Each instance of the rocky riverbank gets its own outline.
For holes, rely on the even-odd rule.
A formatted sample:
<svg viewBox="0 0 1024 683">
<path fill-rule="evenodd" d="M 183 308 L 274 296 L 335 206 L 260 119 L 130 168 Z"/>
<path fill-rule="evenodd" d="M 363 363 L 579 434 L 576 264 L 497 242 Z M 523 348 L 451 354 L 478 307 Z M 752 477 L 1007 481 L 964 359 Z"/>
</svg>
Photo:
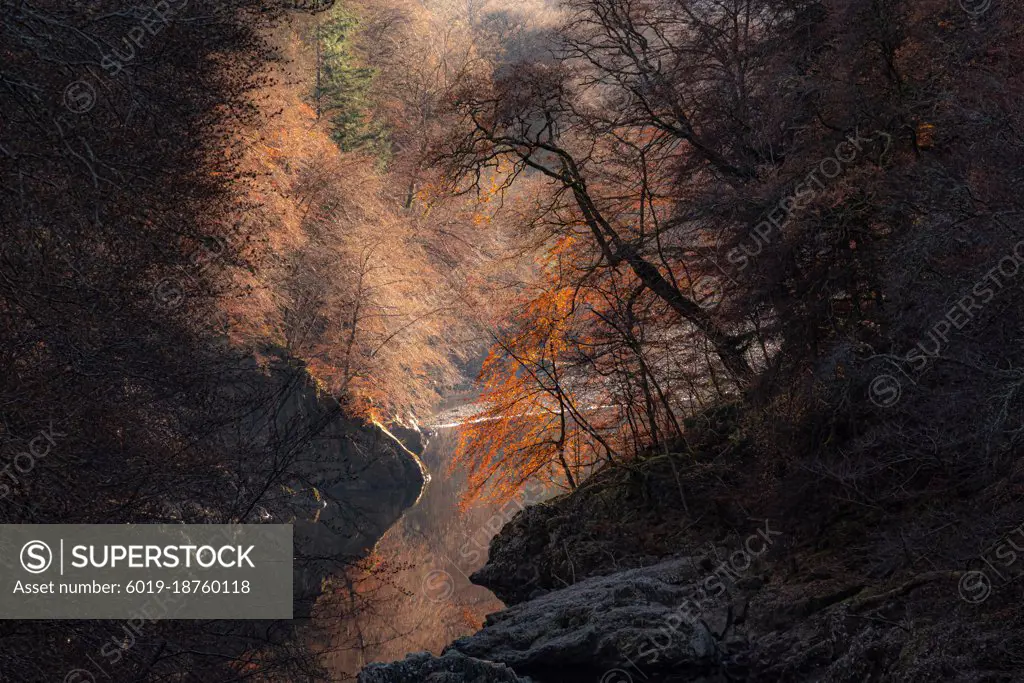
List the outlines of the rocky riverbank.
<svg viewBox="0 0 1024 683">
<path fill-rule="evenodd" d="M 493 539 L 487 565 L 471 578 L 490 589 L 509 606 L 489 616 L 480 632 L 453 642 L 439 657 L 420 652 L 396 663 L 369 665 L 360 676 L 361 683 L 473 683 L 509 681 L 523 683 L 659 683 L 746 681 L 1022 681 L 1024 642 L 1017 584 L 993 586 L 994 574 L 981 572 L 968 560 L 940 562 L 919 554 L 919 538 L 906 538 L 906 557 L 890 557 L 893 540 L 914 528 L 914 511 L 886 518 L 866 512 L 856 517 L 843 508 L 820 512 L 808 494 L 802 512 L 750 487 L 760 476 L 743 457 L 722 460 L 658 456 L 630 469 L 605 470 L 576 492 L 524 509 Z M 953 542 L 956 531 L 952 527 L 932 533 L 931 543 Z M 967 516 L 970 501 L 957 503 Z"/>
</svg>

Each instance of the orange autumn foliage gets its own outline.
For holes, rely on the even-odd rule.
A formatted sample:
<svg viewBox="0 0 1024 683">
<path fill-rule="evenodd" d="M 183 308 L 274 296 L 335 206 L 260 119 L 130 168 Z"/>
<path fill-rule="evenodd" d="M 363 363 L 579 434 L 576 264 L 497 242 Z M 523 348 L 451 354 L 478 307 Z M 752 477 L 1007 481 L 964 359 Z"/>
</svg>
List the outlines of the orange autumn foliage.
<svg viewBox="0 0 1024 683">
<path fill-rule="evenodd" d="M 480 376 L 482 410 L 473 416 L 462 430 L 459 447 L 450 468 L 466 470 L 468 482 L 464 505 L 481 498 L 493 502 L 509 501 L 529 479 L 538 478 L 565 488 L 574 488 L 596 458 L 598 446 L 582 415 L 588 410 L 582 388 L 573 380 L 574 369 L 565 361 L 575 342 L 581 310 L 572 289 L 554 286 L 524 304 L 522 311 L 512 322 L 512 332 L 498 339 L 485 360 Z"/>
</svg>

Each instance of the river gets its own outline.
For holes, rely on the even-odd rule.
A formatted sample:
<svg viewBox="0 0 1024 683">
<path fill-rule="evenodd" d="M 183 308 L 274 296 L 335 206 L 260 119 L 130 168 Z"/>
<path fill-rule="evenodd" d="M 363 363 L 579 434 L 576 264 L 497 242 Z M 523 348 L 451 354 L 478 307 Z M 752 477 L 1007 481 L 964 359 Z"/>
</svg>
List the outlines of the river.
<svg viewBox="0 0 1024 683">
<path fill-rule="evenodd" d="M 446 470 L 459 440 L 457 426 L 431 429 L 427 445 L 419 459 L 430 476 L 419 497 L 384 534 L 373 549 L 364 568 L 353 576 L 343 605 L 337 624 L 325 659 L 333 675 L 349 678 L 369 662 L 400 660 L 409 652 L 428 650 L 438 652 L 455 638 L 477 631 L 486 615 L 503 607 L 489 590 L 470 584 L 469 575 L 485 563 L 488 542 L 500 526 L 490 506 L 476 505 L 462 511 L 458 504 L 466 478 Z"/>
</svg>

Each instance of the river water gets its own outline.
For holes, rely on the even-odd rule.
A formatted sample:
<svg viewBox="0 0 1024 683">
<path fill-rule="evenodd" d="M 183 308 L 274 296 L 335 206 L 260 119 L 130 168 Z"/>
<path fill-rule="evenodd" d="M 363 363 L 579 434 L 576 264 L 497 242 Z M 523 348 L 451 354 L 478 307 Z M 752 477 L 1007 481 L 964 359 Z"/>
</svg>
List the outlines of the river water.
<svg viewBox="0 0 1024 683">
<path fill-rule="evenodd" d="M 458 440 L 457 426 L 432 430 L 421 460 L 431 476 L 418 500 L 386 531 L 373 549 L 367 567 L 352 583 L 330 645 L 334 651 L 325 657 L 332 672 L 340 677 L 351 676 L 369 662 L 402 659 L 407 653 L 426 650 L 437 652 L 454 640 L 478 630 L 486 614 L 502 609 L 502 604 L 487 590 L 469 583 L 469 575 L 485 563 L 487 545 L 504 520 L 496 519 L 492 507 L 478 504 L 463 510 L 458 505 L 466 480 L 460 473 L 447 471 Z"/>
</svg>

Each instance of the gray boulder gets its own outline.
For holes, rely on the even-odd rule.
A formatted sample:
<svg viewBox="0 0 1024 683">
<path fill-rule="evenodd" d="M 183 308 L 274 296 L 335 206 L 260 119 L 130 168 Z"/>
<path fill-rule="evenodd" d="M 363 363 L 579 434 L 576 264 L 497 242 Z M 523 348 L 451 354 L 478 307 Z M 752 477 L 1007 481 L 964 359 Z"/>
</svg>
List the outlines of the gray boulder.
<svg viewBox="0 0 1024 683">
<path fill-rule="evenodd" d="M 454 652 L 446 652 L 442 657 L 436 657 L 427 652 L 409 654 L 405 660 L 386 664 L 370 664 L 358 675 L 358 683 L 531 683 L 530 679 L 517 676 L 514 671 L 504 665 L 479 660 Z"/>
<path fill-rule="evenodd" d="M 609 672 L 632 665 L 648 676 L 667 669 L 691 676 L 691 680 L 705 680 L 721 670 L 724 654 L 709 628 L 728 607 L 698 590 L 703 574 L 688 557 L 594 578 L 540 596 L 489 616 L 481 632 L 456 640 L 445 653 L 461 653 L 470 657 L 507 664 L 521 675 L 530 675 L 546 681 L 597 681 Z"/>
</svg>

